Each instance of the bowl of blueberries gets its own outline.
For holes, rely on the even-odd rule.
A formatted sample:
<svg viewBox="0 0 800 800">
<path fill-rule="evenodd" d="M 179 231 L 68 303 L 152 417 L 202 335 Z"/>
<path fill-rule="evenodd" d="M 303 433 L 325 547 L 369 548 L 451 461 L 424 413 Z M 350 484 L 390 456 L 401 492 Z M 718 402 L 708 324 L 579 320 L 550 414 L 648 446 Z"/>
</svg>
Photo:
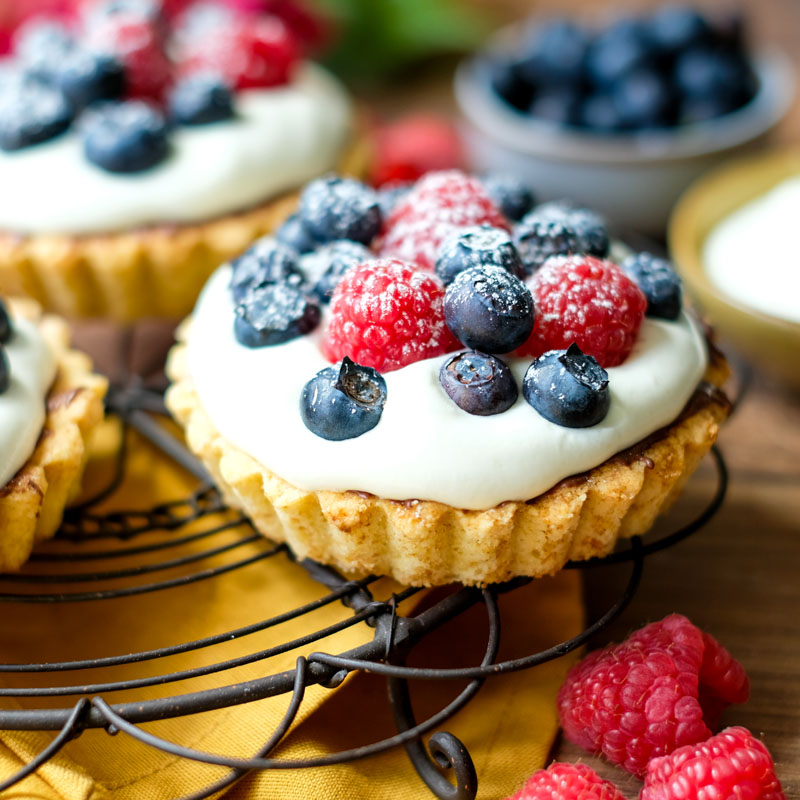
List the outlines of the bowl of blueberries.
<svg viewBox="0 0 800 800">
<path fill-rule="evenodd" d="M 472 159 L 478 169 L 513 172 L 537 187 L 543 199 L 567 196 L 603 212 L 614 226 L 662 235 L 670 211 L 679 195 L 698 175 L 727 157 L 761 143 L 789 109 L 794 96 L 793 73 L 786 57 L 774 50 L 752 50 L 748 45 L 743 16 L 732 12 L 713 17 L 687 5 L 666 5 L 648 14 L 620 17 L 601 24 L 583 24 L 567 19 L 537 19 L 499 31 L 482 51 L 460 65 L 455 78 L 455 95 L 464 120 L 464 135 Z"/>
</svg>

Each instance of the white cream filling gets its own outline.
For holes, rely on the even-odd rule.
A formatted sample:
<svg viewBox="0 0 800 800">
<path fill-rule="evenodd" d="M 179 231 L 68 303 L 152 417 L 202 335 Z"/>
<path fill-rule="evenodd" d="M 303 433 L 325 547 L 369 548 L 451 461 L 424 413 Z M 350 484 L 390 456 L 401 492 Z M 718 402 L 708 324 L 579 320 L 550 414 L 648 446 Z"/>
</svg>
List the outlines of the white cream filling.
<svg viewBox="0 0 800 800">
<path fill-rule="evenodd" d="M 0 395 L 0 487 L 4 486 L 16 473 L 30 456 L 41 433 L 45 418 L 45 396 L 54 379 L 56 371 L 55 358 L 50 348 L 34 324 L 24 320 L 15 320 L 14 332 L 9 342 L 3 345 L 10 365 L 10 384 L 7 390 Z"/>
<path fill-rule="evenodd" d="M 314 334 L 272 347 L 251 350 L 237 343 L 233 333 L 234 307 L 228 288 L 230 267 L 221 267 L 210 279 L 195 308 L 188 336 L 188 368 L 203 407 L 221 434 L 273 473 L 305 490 L 358 490 L 393 499 L 427 499 L 466 509 L 486 509 L 508 500 L 529 500 L 550 488 L 563 478 L 584 472 L 676 419 L 702 378 L 708 360 L 704 339 L 695 322 L 684 313 L 676 322 L 645 318 L 634 350 L 623 365 L 609 369 L 611 409 L 603 422 L 588 429 L 569 429 L 546 421 L 521 397 L 509 411 L 489 417 L 472 416 L 458 408 L 440 387 L 438 376 L 443 357 L 433 358 L 384 374 L 389 395 L 379 425 L 360 437 L 337 442 L 321 439 L 305 428 L 298 409 L 304 384 L 328 363 L 317 346 L 322 326 Z M 519 386 L 532 359 L 509 358 L 510 364 Z"/>
<path fill-rule="evenodd" d="M 110 174 L 90 163 L 83 154 L 81 140 L 74 130 L 47 142 L 14 152 L 0 152 L 0 229 L 20 233 L 56 233 L 77 234 L 118 231 L 155 224 L 196 222 L 255 206 L 336 166 L 350 131 L 351 106 L 344 89 L 336 79 L 317 65 L 303 64 L 292 83 L 277 88 L 244 90 L 236 94 L 234 119 L 209 125 L 175 128 L 170 135 L 171 152 L 167 160 L 150 170 L 130 175 Z"/>
<path fill-rule="evenodd" d="M 764 313 L 800 324 L 800 251 L 794 244 L 800 209 L 800 174 L 784 181 L 768 193 L 747 204 L 724 219 L 711 232 L 704 245 L 703 258 L 706 272 L 714 284 L 733 300 Z"/>
</svg>

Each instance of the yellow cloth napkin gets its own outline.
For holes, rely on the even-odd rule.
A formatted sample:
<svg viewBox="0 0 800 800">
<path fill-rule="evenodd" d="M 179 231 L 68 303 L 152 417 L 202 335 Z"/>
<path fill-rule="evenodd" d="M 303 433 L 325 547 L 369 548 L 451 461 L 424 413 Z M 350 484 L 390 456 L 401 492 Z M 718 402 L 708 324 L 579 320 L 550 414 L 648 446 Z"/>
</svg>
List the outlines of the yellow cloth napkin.
<svg viewBox="0 0 800 800">
<path fill-rule="evenodd" d="M 282 555 L 192 585 L 129 598 L 93 602 L 44 605 L 7 604 L 0 608 L 0 662 L 35 663 L 115 655 L 179 643 L 252 623 L 323 596 L 324 590 Z M 480 781 L 479 798 L 503 798 L 515 791 L 529 773 L 545 764 L 556 731 L 555 694 L 572 659 L 565 658 L 525 672 L 488 680 L 475 699 L 442 727 L 460 737 L 473 757 Z M 31 777 L 1 795 L 5 798 L 48 800 L 172 800 L 202 789 L 227 773 L 224 769 L 180 759 L 145 746 L 122 733 L 113 737 L 101 730 L 89 730 Z M 384 680 L 375 676 L 353 675 L 337 690 L 309 687 L 295 726 L 273 756 L 303 758 L 366 744 L 394 734 Z M 432 797 L 401 750 L 336 767 L 251 773 L 225 795 L 233 800 L 365 798 L 403 800 Z M 501 599 L 503 621 L 501 659 L 527 654 L 574 635 L 583 624 L 578 577 L 574 572 L 533 583 Z M 298 620 L 209 649 L 119 668 L 38 675 L 0 674 L 3 686 L 86 684 L 168 673 L 251 653 L 349 617 L 352 613 L 336 602 Z M 287 707 L 288 697 L 278 697 L 202 714 L 144 725 L 146 730 L 189 747 L 241 757 L 252 756 L 271 734 Z M 293 669 L 298 654 L 315 649 L 338 653 L 370 640 L 373 630 L 360 623 L 310 647 L 215 675 L 133 691 L 103 694 L 112 703 L 191 692 Z M 132 441 L 125 484 L 108 507 L 141 508 L 189 494 L 195 482 L 142 441 Z M 455 652 L 461 665 L 477 663 L 485 643 L 485 611 L 476 607 L 421 644 L 410 663 L 452 667 Z M 52 741 L 53 733 L 0 731 L 0 779 L 11 775 Z M 464 685 L 451 682 L 414 682 L 411 693 L 418 720 L 443 707 Z M 0 698 L 2 708 L 64 706 L 78 700 L 72 697 L 37 701 Z M 76 570 L 114 569 L 144 560 L 80 563 Z M 250 545 L 213 560 L 218 564 L 259 551 Z M 70 552 L 110 545 L 105 542 L 92 546 L 53 543 L 50 547 Z M 198 551 L 238 538 L 235 533 L 196 544 Z M 397 587 L 383 580 L 374 587 L 376 597 L 385 598 Z M 42 573 L 48 566 L 41 562 L 28 566 L 28 572 Z M 146 557 L 156 562 L 170 556 L 168 551 Z M 133 542 L 153 541 L 163 534 L 141 536 Z M 193 524 L 199 530 L 211 527 L 209 519 Z M 159 580 L 179 573 L 155 573 Z"/>
</svg>

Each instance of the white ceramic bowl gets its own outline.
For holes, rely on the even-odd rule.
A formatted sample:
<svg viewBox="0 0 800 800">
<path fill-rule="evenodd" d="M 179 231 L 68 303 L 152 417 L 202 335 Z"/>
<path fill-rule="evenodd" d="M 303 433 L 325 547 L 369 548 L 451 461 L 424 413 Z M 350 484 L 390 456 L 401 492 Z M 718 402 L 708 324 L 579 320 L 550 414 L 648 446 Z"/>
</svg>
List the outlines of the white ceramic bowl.
<svg viewBox="0 0 800 800">
<path fill-rule="evenodd" d="M 511 107 L 495 94 L 481 73 L 479 57 L 462 62 L 455 75 L 455 96 L 464 120 L 463 131 L 470 158 L 476 170 L 502 170 L 528 179 L 539 200 L 566 197 L 604 213 L 614 227 L 662 235 L 670 212 L 678 197 L 699 175 L 728 158 L 759 146 L 788 110 L 794 98 L 794 76 L 789 61 L 782 54 L 772 51 L 759 54 L 753 61 L 760 88 L 754 98 L 742 108 L 718 118 L 655 132 L 607 134 L 592 133 L 527 116 Z M 508 48 L 511 31 L 505 30 L 489 49 Z"/>
</svg>

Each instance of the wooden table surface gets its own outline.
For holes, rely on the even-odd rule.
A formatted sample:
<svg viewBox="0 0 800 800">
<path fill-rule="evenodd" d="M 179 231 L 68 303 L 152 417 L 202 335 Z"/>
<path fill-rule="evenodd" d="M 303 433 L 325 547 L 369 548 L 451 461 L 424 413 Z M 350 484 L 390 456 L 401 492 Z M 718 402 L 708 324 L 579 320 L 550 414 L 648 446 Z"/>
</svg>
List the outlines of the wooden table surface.
<svg viewBox="0 0 800 800">
<path fill-rule="evenodd" d="M 647 560 L 642 584 L 629 608 L 594 644 L 620 640 L 636 627 L 676 611 L 717 637 L 746 667 L 753 686 L 748 704 L 728 709 L 722 721 L 727 725 L 743 725 L 762 737 L 772 753 L 788 799 L 800 797 L 800 396 L 792 394 L 757 372 L 739 408 L 721 433 L 720 444 L 730 470 L 729 492 L 721 510 L 705 528 L 684 542 Z M 746 4 L 756 41 L 776 43 L 793 58 L 800 79 L 800 2 L 796 0 L 761 0 Z M 451 110 L 449 65 L 404 80 L 390 98 L 374 98 L 378 108 L 388 114 L 411 109 Z M 588 616 L 600 616 L 619 595 L 627 580 L 628 569 L 613 567 L 586 572 L 585 589 Z M 536 11 L 608 13 L 611 4 L 585 0 L 540 0 L 537 4 L 520 0 L 473 0 L 495 12 L 502 6 L 508 16 Z M 637 797 L 641 784 L 625 772 L 592 757 L 568 742 L 558 741 L 553 754 L 558 759 L 589 762 L 603 776 L 614 780 L 630 798 Z M 672 524 L 700 509 L 713 493 L 715 477 L 710 464 L 704 464 L 685 492 Z M 779 141 L 800 144 L 800 103 L 796 103 L 775 137 Z M 730 2 L 704 2 L 705 7 L 731 7 Z M 630 8 L 655 3 L 625 3 Z"/>
</svg>

